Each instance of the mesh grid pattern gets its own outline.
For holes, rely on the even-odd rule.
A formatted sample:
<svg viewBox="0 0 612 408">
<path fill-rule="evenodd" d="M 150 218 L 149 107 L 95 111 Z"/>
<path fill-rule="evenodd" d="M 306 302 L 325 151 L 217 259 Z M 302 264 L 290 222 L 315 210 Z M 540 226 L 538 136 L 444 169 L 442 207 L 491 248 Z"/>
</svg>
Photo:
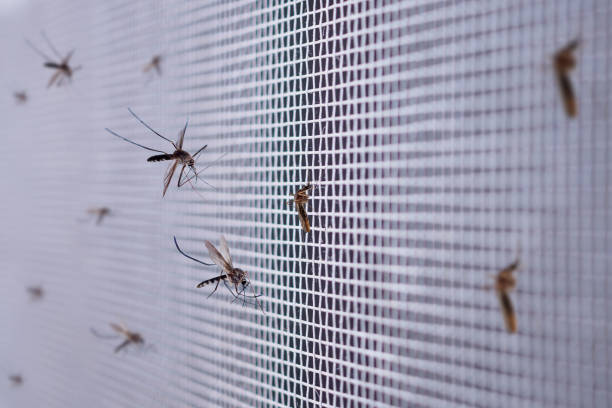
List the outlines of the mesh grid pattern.
<svg viewBox="0 0 612 408">
<path fill-rule="evenodd" d="M 606 1 L 265 1 L 53 1 L 37 0 L 0 14 L 5 97 L 1 97 L 4 148 L 1 256 L 6 283 L 0 287 L 1 363 L 6 375 L 20 371 L 26 380 L 22 389 L 0 388 L 0 406 L 90 407 L 358 407 L 519 407 L 604 407 L 612 404 L 610 365 L 610 231 L 609 52 L 611 5 Z M 129 116 L 128 105 L 169 139 L 190 119 L 184 146 L 189 152 L 207 144 L 201 165 L 215 163 L 203 174 L 212 187 L 173 188 L 161 199 L 164 164 L 144 162 L 148 153 L 104 133 L 105 126 L 157 150 L 169 147 Z M 174 234 L 186 252 L 208 262 L 204 241 L 227 237 L 235 265 L 247 270 L 266 312 L 235 302 L 222 286 L 211 298 L 195 284 L 216 274 L 217 268 L 199 266 L 178 254 L 171 240 Z M 63 53 L 75 47 L 74 62 L 83 66 L 70 87 L 44 90 L 49 74 L 21 40 L 22 34 L 44 47 L 37 30 L 44 29 Z M 550 64 L 553 51 L 579 35 L 578 68 L 571 74 L 579 96 L 579 117 L 571 121 L 564 116 Z M 513 294 L 520 329 L 516 335 L 506 334 L 495 293 L 489 288 L 497 271 L 520 254 L 522 265 Z M 116 343 L 94 338 L 88 329 L 106 330 L 108 323 L 123 321 L 155 348 L 112 355 Z M 288 196 L 310 180 L 316 187 L 307 208 L 313 231 L 304 235 Z M 84 217 L 86 207 L 108 205 L 113 213 L 98 227 Z M 162 55 L 162 77 L 144 74 L 141 69 L 155 53 Z M 24 286 L 43 284 L 46 297 L 39 303 L 28 302 Z M 15 106 L 9 94 L 24 87 L 31 97 L 26 106 Z"/>
</svg>

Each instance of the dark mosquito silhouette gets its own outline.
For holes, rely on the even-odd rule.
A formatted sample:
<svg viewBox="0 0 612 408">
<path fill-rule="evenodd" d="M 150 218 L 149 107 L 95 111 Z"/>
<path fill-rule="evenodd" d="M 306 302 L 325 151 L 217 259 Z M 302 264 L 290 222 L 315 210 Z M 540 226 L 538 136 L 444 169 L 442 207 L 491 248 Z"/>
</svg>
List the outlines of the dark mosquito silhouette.
<svg viewBox="0 0 612 408">
<path fill-rule="evenodd" d="M 114 352 L 117 353 L 124 348 L 131 344 L 138 345 L 144 345 L 144 339 L 139 333 L 128 330 L 123 324 L 110 323 L 111 328 L 118 334 L 114 335 L 106 335 L 100 334 L 92 328 L 91 331 L 96 337 L 103 339 L 114 339 L 123 335 L 124 341 L 114 348 Z"/>
<path fill-rule="evenodd" d="M 214 264 L 208 264 L 190 256 L 180 249 L 175 236 L 174 242 L 177 249 L 182 255 L 194 261 L 207 266 L 211 266 L 215 264 L 221 268 L 223 273 L 220 275 L 201 282 L 195 287 L 200 288 L 212 284 L 216 284 L 214 289 L 207 297 L 211 297 L 216 291 L 221 281 L 234 297 L 233 302 L 243 297 L 243 305 L 247 303 L 247 299 L 254 299 L 256 303 L 263 312 L 263 309 L 258 299 L 262 294 L 256 295 L 252 286 L 247 276 L 247 272 L 238 268 L 234 268 L 232 260 L 226 240 L 222 235 L 220 238 L 220 253 L 209 240 L 204 242 L 208 250 L 210 258 L 213 260 Z M 253 295 L 246 295 L 246 290 L 250 285 Z"/>
<path fill-rule="evenodd" d="M 160 77 L 162 74 L 161 66 L 162 56 L 160 55 L 154 55 L 149 63 L 143 68 L 143 72 L 146 73 L 154 69 Z"/>
<path fill-rule="evenodd" d="M 88 214 L 96 217 L 96 225 L 100 225 L 103 220 L 106 216 L 110 215 L 111 210 L 107 207 L 96 207 L 92 208 L 89 208 L 87 211 Z"/>
<path fill-rule="evenodd" d="M 495 289 L 499 299 L 502 312 L 505 322 L 507 330 L 511 333 L 517 332 L 517 320 L 513 305 L 508 293 L 516 287 L 516 279 L 513 273 L 518 270 L 520 263 L 518 256 L 514 263 L 512 263 L 499 271 L 495 278 Z"/>
<path fill-rule="evenodd" d="M 20 91 L 18 92 L 14 92 L 13 95 L 15 99 L 16 104 L 17 104 L 21 105 L 26 103 L 28 98 L 27 95 L 26 91 Z"/>
<path fill-rule="evenodd" d="M 308 191 L 314 188 L 309 182 L 308 184 L 299 189 L 297 192 L 293 194 L 293 199 L 288 201 L 288 205 L 294 203 L 297 210 L 299 219 L 302 227 L 305 232 L 310 232 L 311 229 L 307 214 L 305 207 L 308 202 L 309 198 Z"/>
<path fill-rule="evenodd" d="M 50 79 L 47 86 L 49 88 L 55 84 L 59 87 L 64 83 L 64 79 L 70 82 L 72 80 L 72 76 L 77 70 L 81 69 L 81 65 L 73 68 L 69 64 L 72 56 L 75 50 L 71 50 L 64 58 L 57 50 L 43 31 L 41 34 L 51 50 L 56 56 L 59 59 L 55 61 L 37 48 L 26 38 L 26 42 L 31 48 L 45 60 L 44 67 L 54 69 L 55 72 Z"/>
<path fill-rule="evenodd" d="M 554 58 L 554 67 L 566 113 L 570 117 L 576 117 L 578 112 L 576 96 L 573 87 L 572 83 L 569 77 L 569 72 L 575 68 L 576 64 L 576 60 L 574 53 L 579 45 L 579 41 L 577 38 L 555 53 Z"/>
<path fill-rule="evenodd" d="M 197 191 L 191 182 L 194 177 L 198 181 L 199 172 L 196 171 L 195 162 L 198 156 L 208 145 L 204 145 L 196 153 L 192 155 L 182 149 L 185 134 L 188 124 L 188 120 L 183 129 L 179 132 L 177 141 L 176 143 L 160 134 L 141 119 L 128 107 L 128 111 L 143 125 L 152 132 L 161 138 L 171 143 L 174 149 L 174 153 L 167 153 L 163 151 L 150 148 L 132 141 L 122 136 L 107 128 L 105 130 L 111 134 L 130 143 L 150 151 L 158 152 L 163 154 L 151 156 L 146 160 L 149 162 L 172 161 L 168 168 L 164 178 L 164 184 L 163 195 L 164 197 L 178 165 L 181 165 L 181 168 L 177 185 L 180 189 L 184 184 L 189 183 L 194 190 Z M 188 169 L 184 179 L 183 176 L 186 166 Z M 193 176 L 189 178 L 189 171 L 193 171 Z M 207 185 L 207 182 L 203 180 Z"/>
<path fill-rule="evenodd" d="M 9 380 L 10 380 L 13 386 L 17 387 L 22 385 L 24 381 L 23 376 L 19 374 L 9 375 Z"/>
<path fill-rule="evenodd" d="M 42 287 L 40 286 L 31 286 L 26 288 L 26 289 L 29 294 L 32 301 L 36 301 L 42 299 L 44 295 L 44 291 Z"/>
</svg>

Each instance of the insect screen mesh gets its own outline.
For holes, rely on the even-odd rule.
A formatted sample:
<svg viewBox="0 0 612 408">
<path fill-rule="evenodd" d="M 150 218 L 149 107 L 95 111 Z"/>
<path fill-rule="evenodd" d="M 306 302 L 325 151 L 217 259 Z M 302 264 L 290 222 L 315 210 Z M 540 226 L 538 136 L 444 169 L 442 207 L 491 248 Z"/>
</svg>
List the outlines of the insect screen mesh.
<svg viewBox="0 0 612 408">
<path fill-rule="evenodd" d="M 494 407 L 604 407 L 612 405 L 610 363 L 610 248 L 611 211 L 609 42 L 612 5 L 606 1 L 235 1 L 32 1 L 26 3 L 0 2 L 3 86 L 2 109 L 2 259 L 0 364 L 6 377 L 19 371 L 25 379 L 22 387 L 1 386 L 0 406 L 91 407 L 434 407 L 449 406 Z M 130 116 L 127 106 L 171 140 L 189 119 L 184 148 L 191 153 L 207 143 L 197 167 L 210 165 L 195 186 L 171 187 L 162 200 L 163 163 L 146 163 L 149 153 L 105 133 L 104 127 L 160 151 L 172 148 Z M 265 310 L 235 301 L 223 286 L 209 299 L 213 287 L 196 289 L 195 284 L 220 272 L 182 257 L 174 248 L 173 235 L 188 254 L 209 263 L 204 239 L 218 245 L 221 234 L 227 238 L 235 266 L 246 270 Z M 578 36 L 577 69 L 571 73 L 579 99 L 579 117 L 566 119 L 551 66 L 553 52 Z M 71 63 L 82 66 L 67 87 L 44 89 L 52 73 L 22 40 L 23 35 L 52 56 L 38 30 L 43 29 L 62 55 L 75 48 Z M 495 273 L 518 257 L 522 260 L 512 298 L 519 324 L 517 334 L 507 334 L 493 287 Z M 97 339 L 89 329 L 110 335 L 109 322 L 122 322 L 145 338 L 145 345 L 112 354 L 120 340 Z M 309 180 L 315 187 L 307 207 L 313 231 L 305 235 L 288 198 Z M 86 208 L 108 206 L 112 213 L 98 226 Z M 24 287 L 37 285 L 45 289 L 41 301 L 30 301 Z M 161 55 L 161 73 L 142 71 L 154 55 Z M 25 88 L 28 103 L 16 106 L 11 93 Z"/>
</svg>

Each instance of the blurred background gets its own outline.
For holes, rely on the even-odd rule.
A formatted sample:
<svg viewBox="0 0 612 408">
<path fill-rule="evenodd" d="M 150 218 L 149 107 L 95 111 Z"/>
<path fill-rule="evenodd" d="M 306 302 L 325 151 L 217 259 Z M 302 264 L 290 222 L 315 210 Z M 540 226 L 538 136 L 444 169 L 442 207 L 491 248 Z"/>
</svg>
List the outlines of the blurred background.
<svg viewBox="0 0 612 408">
<path fill-rule="evenodd" d="M 0 142 L 0 208 L 0 407 L 606 407 L 612 405 L 610 290 L 612 208 L 610 52 L 612 4 L 606 0 L 490 1 L 152 1 L 0 0 Z M 158 150 L 172 149 L 128 114 L 128 106 L 161 134 L 173 140 L 189 119 L 184 146 L 190 153 L 208 144 L 198 163 L 208 184 L 177 188 L 174 181 L 162 199 L 165 164 L 145 162 L 150 153 L 110 135 L 105 128 Z M 224 286 L 208 299 L 212 287 L 196 289 L 196 284 L 219 273 L 219 269 L 194 263 L 176 252 L 173 235 L 189 254 L 210 263 L 203 240 L 218 244 L 221 234 L 227 238 L 235 266 L 246 270 L 265 310 L 234 301 Z M 578 116 L 566 116 L 552 65 L 554 52 L 579 37 L 575 69 L 569 74 L 577 95 Z M 520 256 L 516 290 L 510 292 L 518 323 L 518 333 L 507 332 L 493 284 L 496 273 Z M 41 30 L 63 56 L 74 49 L 71 66 L 81 66 L 68 84 L 46 88 L 52 71 L 24 39 L 54 58 Z M 316 187 L 307 208 L 313 231 L 304 234 L 288 198 L 310 180 Z M 110 323 L 123 323 L 146 341 L 113 353 L 122 339 L 101 339 L 90 330 L 111 335 Z M 87 209 L 106 206 L 111 212 L 99 225 Z M 161 73 L 142 70 L 159 54 Z M 42 287 L 43 297 L 34 300 L 26 288 Z M 13 93 L 24 91 L 28 99 L 22 104 Z M 8 378 L 21 374 L 21 385 Z"/>
</svg>

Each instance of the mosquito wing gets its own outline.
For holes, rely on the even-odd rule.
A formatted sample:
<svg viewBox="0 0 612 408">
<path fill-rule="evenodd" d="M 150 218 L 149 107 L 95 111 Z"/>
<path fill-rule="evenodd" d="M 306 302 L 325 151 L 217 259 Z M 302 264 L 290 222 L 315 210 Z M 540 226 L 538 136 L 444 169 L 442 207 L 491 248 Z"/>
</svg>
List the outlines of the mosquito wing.
<svg viewBox="0 0 612 408">
<path fill-rule="evenodd" d="M 176 145 L 177 147 L 177 149 L 182 149 L 185 133 L 188 125 L 188 121 L 187 121 L 183 129 L 179 132 Z"/>
<path fill-rule="evenodd" d="M 111 328 L 117 332 L 118 333 L 122 334 L 126 334 L 127 333 L 127 329 L 124 327 L 120 325 L 114 323 L 110 323 Z"/>
<path fill-rule="evenodd" d="M 227 273 L 231 273 L 233 268 L 231 264 L 227 262 L 221 254 L 213 245 L 210 241 L 205 241 L 205 244 L 208 250 L 211 260 L 219 266 L 223 271 Z"/>
<path fill-rule="evenodd" d="M 169 167 L 164 178 L 164 184 L 163 195 L 164 197 L 169 186 L 172 179 L 174 173 L 178 164 L 178 160 L 175 160 Z"/>
<path fill-rule="evenodd" d="M 303 229 L 306 232 L 310 232 L 310 225 L 308 220 L 307 213 L 305 207 L 305 205 L 301 203 L 296 203 L 296 207 L 298 212 L 299 219 Z"/>
<path fill-rule="evenodd" d="M 228 245 L 223 235 L 220 238 L 220 251 L 222 255 L 227 262 L 230 266 L 232 268 L 233 268 L 233 264 Z"/>
<path fill-rule="evenodd" d="M 502 291 L 498 290 L 497 292 L 500 302 L 502 312 L 505 322 L 507 330 L 511 333 L 515 333 L 517 330 L 517 321 L 513 306 L 507 291 Z"/>
</svg>

